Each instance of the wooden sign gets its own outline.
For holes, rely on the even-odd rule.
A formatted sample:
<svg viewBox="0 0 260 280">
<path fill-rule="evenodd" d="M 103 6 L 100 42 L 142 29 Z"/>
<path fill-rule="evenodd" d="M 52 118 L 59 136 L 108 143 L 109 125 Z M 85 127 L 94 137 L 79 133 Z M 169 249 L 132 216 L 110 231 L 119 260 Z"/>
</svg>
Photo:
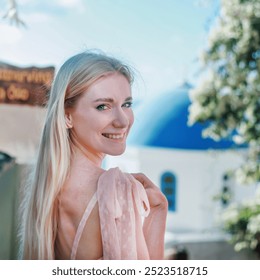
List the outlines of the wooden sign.
<svg viewBox="0 0 260 280">
<path fill-rule="evenodd" d="M 47 67 L 43 68 L 33 67 L 22 68 L 14 66 L 4 63 L 0 62 L 0 103 L 15 104 L 22 104 L 43 106 L 47 103 L 48 95 L 54 75 L 55 67 Z"/>
</svg>

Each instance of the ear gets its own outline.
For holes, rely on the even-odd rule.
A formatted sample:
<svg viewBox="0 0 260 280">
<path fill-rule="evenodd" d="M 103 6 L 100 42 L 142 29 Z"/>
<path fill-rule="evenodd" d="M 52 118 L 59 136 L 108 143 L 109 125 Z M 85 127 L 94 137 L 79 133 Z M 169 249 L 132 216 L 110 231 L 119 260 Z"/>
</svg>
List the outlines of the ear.
<svg viewBox="0 0 260 280">
<path fill-rule="evenodd" d="M 72 117 L 70 113 L 66 113 L 65 115 L 65 119 L 66 127 L 67 129 L 71 129 L 73 126 Z"/>
</svg>

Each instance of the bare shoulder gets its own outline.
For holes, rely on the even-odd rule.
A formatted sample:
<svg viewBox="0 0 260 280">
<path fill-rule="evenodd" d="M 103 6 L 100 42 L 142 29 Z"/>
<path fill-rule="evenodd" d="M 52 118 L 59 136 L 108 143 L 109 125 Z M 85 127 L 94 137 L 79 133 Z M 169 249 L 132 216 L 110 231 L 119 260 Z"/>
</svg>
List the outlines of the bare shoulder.
<svg viewBox="0 0 260 280">
<path fill-rule="evenodd" d="M 71 170 L 71 171 L 64 185 L 59 198 L 59 230 L 58 235 L 59 239 L 63 241 L 65 250 L 64 253 L 67 256 L 64 258 L 69 258 L 77 230 L 84 213 L 91 199 L 96 192 L 98 179 L 103 172 L 102 170 L 94 170 L 91 174 L 82 170 Z M 78 259 L 94 259 L 102 257 L 102 249 L 101 236 L 99 222 L 99 213 L 97 203 L 91 212 L 89 217 L 85 224 L 84 229 L 79 244 L 76 257 Z"/>
<path fill-rule="evenodd" d="M 98 179 L 102 173 L 101 171 L 92 172 L 91 174 L 82 170 L 71 170 L 67 179 L 64 185 L 60 194 L 61 207 L 62 206 L 68 211 L 77 216 L 81 216 L 82 213 L 86 207 L 88 203 L 94 194 L 97 188 Z"/>
</svg>

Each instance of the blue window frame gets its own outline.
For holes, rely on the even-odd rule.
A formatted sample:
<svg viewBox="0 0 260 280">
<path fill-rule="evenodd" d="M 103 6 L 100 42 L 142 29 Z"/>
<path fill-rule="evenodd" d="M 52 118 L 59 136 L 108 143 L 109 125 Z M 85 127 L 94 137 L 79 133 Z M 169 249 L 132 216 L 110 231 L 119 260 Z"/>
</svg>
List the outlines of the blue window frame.
<svg viewBox="0 0 260 280">
<path fill-rule="evenodd" d="M 166 171 L 168 172 L 164 172 L 161 176 L 161 189 L 168 201 L 168 210 L 171 211 L 175 212 L 176 210 L 176 193 L 177 189 L 176 182 L 176 177 L 172 172 Z"/>
</svg>

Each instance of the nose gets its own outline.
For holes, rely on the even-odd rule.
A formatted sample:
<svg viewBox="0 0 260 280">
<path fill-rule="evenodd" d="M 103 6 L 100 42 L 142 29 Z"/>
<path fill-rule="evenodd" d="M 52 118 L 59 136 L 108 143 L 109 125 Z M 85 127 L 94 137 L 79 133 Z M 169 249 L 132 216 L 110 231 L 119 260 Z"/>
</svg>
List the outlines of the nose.
<svg viewBox="0 0 260 280">
<path fill-rule="evenodd" d="M 128 127 L 130 121 L 129 120 L 128 116 L 121 107 L 120 109 L 116 110 L 113 122 L 113 126 L 116 128 L 124 128 Z"/>
</svg>

